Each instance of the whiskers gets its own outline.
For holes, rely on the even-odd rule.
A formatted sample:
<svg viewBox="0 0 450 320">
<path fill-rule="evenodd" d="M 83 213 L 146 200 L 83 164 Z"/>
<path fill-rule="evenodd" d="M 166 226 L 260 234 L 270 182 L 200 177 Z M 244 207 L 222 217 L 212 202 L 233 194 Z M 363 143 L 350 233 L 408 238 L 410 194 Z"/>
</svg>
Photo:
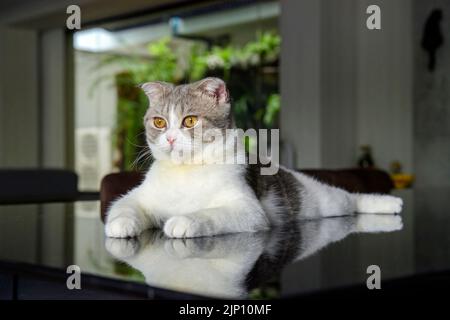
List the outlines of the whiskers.
<svg viewBox="0 0 450 320">
<path fill-rule="evenodd" d="M 148 164 L 153 160 L 150 148 L 146 144 L 144 145 L 139 145 L 132 142 L 128 140 L 127 142 L 133 146 L 139 149 L 140 149 L 135 159 L 132 163 L 130 167 L 133 169 L 139 170 L 143 168 L 146 164 Z M 146 132 L 142 132 L 137 135 L 136 136 L 136 140 L 143 134 Z"/>
<path fill-rule="evenodd" d="M 152 156 L 150 148 L 147 146 L 139 146 L 141 149 L 138 154 L 136 158 L 131 165 L 131 168 L 138 170 L 143 168 L 145 164 L 149 164 L 152 160 Z"/>
</svg>

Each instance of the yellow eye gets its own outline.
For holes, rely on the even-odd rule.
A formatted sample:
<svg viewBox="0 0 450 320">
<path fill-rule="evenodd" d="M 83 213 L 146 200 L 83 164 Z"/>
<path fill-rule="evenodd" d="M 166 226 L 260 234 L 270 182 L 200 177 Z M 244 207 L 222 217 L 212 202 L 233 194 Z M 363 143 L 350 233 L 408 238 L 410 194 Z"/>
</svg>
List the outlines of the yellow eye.
<svg viewBox="0 0 450 320">
<path fill-rule="evenodd" d="M 166 121 L 162 118 L 158 117 L 154 117 L 153 119 L 153 123 L 156 128 L 161 129 L 166 127 Z"/>
<path fill-rule="evenodd" d="M 191 128 L 195 126 L 198 120 L 198 118 L 199 117 L 191 115 L 193 116 L 188 116 L 183 119 L 183 126 L 187 128 Z"/>
</svg>

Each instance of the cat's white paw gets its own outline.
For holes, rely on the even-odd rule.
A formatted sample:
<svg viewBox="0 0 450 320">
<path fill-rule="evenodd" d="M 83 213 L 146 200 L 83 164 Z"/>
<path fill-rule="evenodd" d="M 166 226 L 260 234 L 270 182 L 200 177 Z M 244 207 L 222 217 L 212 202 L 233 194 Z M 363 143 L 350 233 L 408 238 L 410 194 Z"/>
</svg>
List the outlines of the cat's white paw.
<svg viewBox="0 0 450 320">
<path fill-rule="evenodd" d="M 358 195 L 356 201 L 357 207 L 357 211 L 361 213 L 369 213 L 392 214 L 396 214 L 402 212 L 403 201 L 402 199 L 394 196 L 386 195 L 376 195 L 364 194 L 362 195 Z"/>
<path fill-rule="evenodd" d="M 137 252 L 139 248 L 139 241 L 136 239 L 125 239 L 111 238 L 107 238 L 105 242 L 105 246 L 108 252 L 115 257 L 119 259 L 125 259 L 134 256 Z"/>
<path fill-rule="evenodd" d="M 193 219 L 189 217 L 185 216 L 176 216 L 167 220 L 164 226 L 164 232 L 168 237 L 175 238 L 186 238 L 200 236 L 200 228 L 199 224 Z"/>
<path fill-rule="evenodd" d="M 107 222 L 105 228 L 105 232 L 107 237 L 119 238 L 123 238 L 134 237 L 140 234 L 143 230 L 141 224 L 137 218 L 126 216 L 120 216 Z"/>
</svg>

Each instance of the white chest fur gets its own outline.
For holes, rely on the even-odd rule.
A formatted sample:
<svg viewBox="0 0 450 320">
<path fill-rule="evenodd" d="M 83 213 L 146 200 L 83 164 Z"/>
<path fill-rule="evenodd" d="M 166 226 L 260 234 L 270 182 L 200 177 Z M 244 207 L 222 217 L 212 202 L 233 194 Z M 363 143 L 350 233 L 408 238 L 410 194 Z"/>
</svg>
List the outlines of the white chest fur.
<svg viewBox="0 0 450 320">
<path fill-rule="evenodd" d="M 237 165 L 176 165 L 169 162 L 158 161 L 153 164 L 144 181 L 140 189 L 139 198 L 141 205 L 149 208 L 152 212 L 164 217 L 165 216 L 188 214 L 206 208 L 218 207 L 225 204 L 235 197 L 241 195 L 245 191 L 247 187 L 242 173 L 244 168 Z"/>
</svg>

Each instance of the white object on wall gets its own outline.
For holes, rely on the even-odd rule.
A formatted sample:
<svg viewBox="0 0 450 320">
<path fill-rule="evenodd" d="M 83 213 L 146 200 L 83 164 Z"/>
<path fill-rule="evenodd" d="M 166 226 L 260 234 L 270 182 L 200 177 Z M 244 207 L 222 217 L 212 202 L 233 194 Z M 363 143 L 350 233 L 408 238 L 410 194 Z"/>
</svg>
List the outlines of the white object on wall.
<svg viewBox="0 0 450 320">
<path fill-rule="evenodd" d="M 106 127 L 93 128 L 76 128 L 75 145 L 75 164 L 76 170 L 79 176 L 79 190 L 99 190 L 101 178 L 112 171 L 112 154 L 111 129 Z"/>
</svg>

